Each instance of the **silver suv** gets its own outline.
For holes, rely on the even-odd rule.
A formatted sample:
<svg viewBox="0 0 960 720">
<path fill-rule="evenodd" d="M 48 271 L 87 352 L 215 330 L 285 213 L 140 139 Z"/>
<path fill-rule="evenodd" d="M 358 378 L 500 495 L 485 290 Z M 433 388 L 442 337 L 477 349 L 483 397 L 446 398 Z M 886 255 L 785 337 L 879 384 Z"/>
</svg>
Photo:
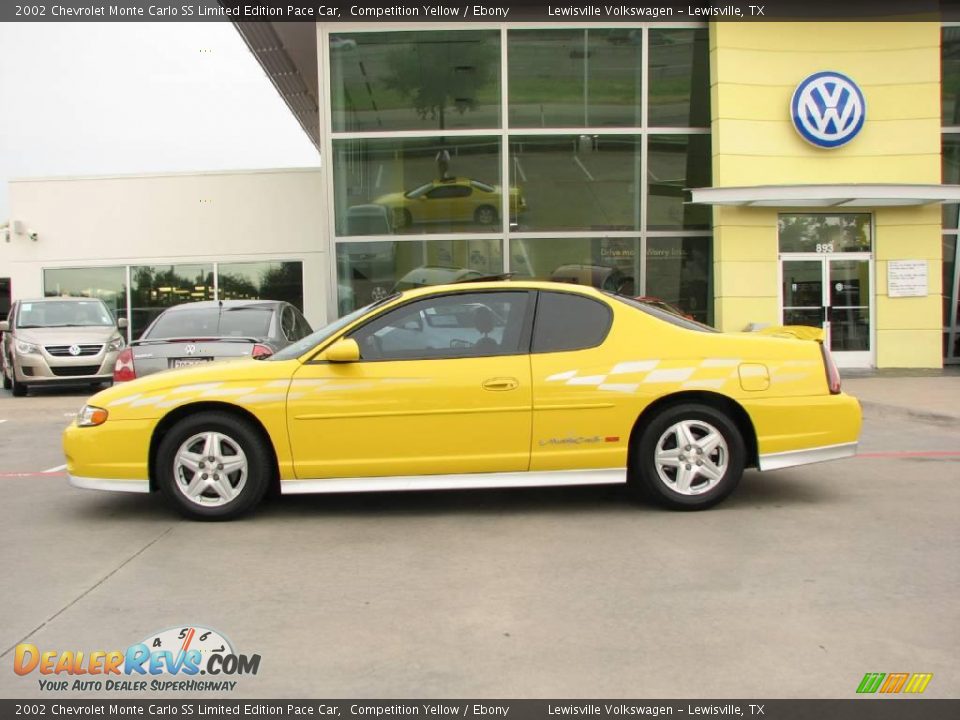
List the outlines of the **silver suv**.
<svg viewBox="0 0 960 720">
<path fill-rule="evenodd" d="M 32 300 L 19 300 L 13 303 L 7 321 L 0 322 L 2 335 L 3 387 L 19 397 L 25 395 L 29 387 L 56 385 L 98 385 L 111 382 L 116 357 L 126 344 L 119 330 L 126 327 L 126 319 L 116 320 L 101 300 L 88 298 L 52 297 Z"/>
</svg>

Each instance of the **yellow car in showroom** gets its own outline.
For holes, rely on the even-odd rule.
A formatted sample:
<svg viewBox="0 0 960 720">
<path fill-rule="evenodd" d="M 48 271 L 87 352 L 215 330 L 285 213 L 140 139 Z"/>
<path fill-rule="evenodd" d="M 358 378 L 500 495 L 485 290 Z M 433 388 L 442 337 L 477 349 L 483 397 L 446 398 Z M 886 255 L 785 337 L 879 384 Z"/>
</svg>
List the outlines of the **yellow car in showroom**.
<svg viewBox="0 0 960 720">
<path fill-rule="evenodd" d="M 483 281 L 408 290 L 356 311 L 264 360 L 245 359 L 167 371 L 119 385 L 94 395 L 63 435 L 70 483 L 81 488 L 161 493 L 187 516 L 200 519 L 230 519 L 253 508 L 271 487 L 286 494 L 405 490 L 580 485 L 621 483 L 671 508 L 693 510 L 713 506 L 734 490 L 745 467 L 771 470 L 855 455 L 861 423 L 859 402 L 841 392 L 838 372 L 819 341 L 721 332 L 636 300 L 583 286 L 533 281 Z"/>
<path fill-rule="evenodd" d="M 501 187 L 465 177 L 455 177 L 433 180 L 409 191 L 382 195 L 371 202 L 387 208 L 395 227 L 402 228 L 417 224 L 472 222 L 481 225 L 491 225 L 499 220 L 501 205 Z M 512 218 L 526 210 L 526 202 L 517 186 L 509 189 Z"/>
</svg>

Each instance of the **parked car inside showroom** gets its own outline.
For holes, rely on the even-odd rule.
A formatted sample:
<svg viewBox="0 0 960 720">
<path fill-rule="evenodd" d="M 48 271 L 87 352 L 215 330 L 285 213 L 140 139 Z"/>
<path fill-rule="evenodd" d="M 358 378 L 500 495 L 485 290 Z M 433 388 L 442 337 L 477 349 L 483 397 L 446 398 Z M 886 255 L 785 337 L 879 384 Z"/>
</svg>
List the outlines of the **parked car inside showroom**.
<svg viewBox="0 0 960 720">
<path fill-rule="evenodd" d="M 394 227 L 405 228 L 413 224 L 432 223 L 471 222 L 486 226 L 497 222 L 500 217 L 501 203 L 501 187 L 467 177 L 454 177 L 433 180 L 408 191 L 388 194 L 376 198 L 371 202 L 389 209 Z M 510 187 L 509 192 L 511 213 L 514 217 L 527 209 L 526 201 L 518 187 Z"/>
<path fill-rule="evenodd" d="M 125 342 L 120 331 L 127 326 L 126 319 L 117 320 L 100 299 L 77 297 L 50 297 L 14 301 L 6 321 L 1 322 L 3 365 L 3 387 L 19 398 L 31 388 L 46 386 L 98 386 L 111 383 L 114 363 Z"/>
<path fill-rule="evenodd" d="M 267 300 L 224 300 L 187 303 L 167 308 L 148 326 L 139 339 L 134 341 L 117 357 L 113 374 L 114 382 L 126 382 L 164 370 L 241 357 L 263 358 L 310 334 L 313 330 L 298 309 L 288 302 Z"/>
<path fill-rule="evenodd" d="M 622 484 L 673 509 L 695 510 L 711 507 L 733 492 L 745 467 L 771 470 L 855 455 L 861 423 L 859 403 L 840 391 L 840 376 L 821 342 L 747 334 L 725 334 L 637 301 L 586 286 L 530 281 L 482 281 L 408 290 L 353 312 L 258 363 L 251 360 L 177 370 L 119 385 L 93 396 L 63 436 L 69 481 L 76 487 L 146 493 L 159 490 L 182 514 L 195 519 L 229 519 L 251 510 L 271 487 L 286 494 L 493 487 Z"/>
</svg>

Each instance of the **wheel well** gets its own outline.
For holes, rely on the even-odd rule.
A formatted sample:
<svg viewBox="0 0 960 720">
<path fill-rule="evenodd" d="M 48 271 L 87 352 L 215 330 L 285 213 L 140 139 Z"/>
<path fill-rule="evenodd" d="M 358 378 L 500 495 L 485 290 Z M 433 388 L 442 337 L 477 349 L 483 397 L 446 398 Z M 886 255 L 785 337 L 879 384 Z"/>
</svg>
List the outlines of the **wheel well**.
<svg viewBox="0 0 960 720">
<path fill-rule="evenodd" d="M 245 409 L 227 403 L 215 402 L 200 402 L 181 406 L 175 409 L 162 418 L 155 428 L 151 438 L 148 461 L 150 492 L 157 491 L 156 460 L 158 451 L 164 437 L 181 419 L 200 412 L 213 411 L 230 414 L 249 423 L 261 437 L 270 455 L 271 465 L 274 469 L 273 476 L 270 481 L 270 491 L 279 491 L 279 468 L 275 449 L 268 433 L 257 417 Z"/>
<path fill-rule="evenodd" d="M 738 402 L 721 394 L 703 391 L 687 391 L 661 397 L 646 407 L 632 427 L 628 452 L 628 468 L 634 467 L 632 454 L 642 432 L 653 418 L 665 409 L 678 404 L 695 403 L 710 406 L 727 414 L 737 427 L 743 438 L 747 453 L 745 467 L 755 467 L 758 460 L 758 454 L 756 432 L 748 413 Z"/>
</svg>

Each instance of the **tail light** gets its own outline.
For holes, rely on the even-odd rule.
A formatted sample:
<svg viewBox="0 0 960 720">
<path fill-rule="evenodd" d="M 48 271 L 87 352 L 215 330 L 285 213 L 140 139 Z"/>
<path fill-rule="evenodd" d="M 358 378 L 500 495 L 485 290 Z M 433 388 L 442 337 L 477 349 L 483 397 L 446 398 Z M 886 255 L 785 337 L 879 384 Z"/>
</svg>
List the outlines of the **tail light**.
<svg viewBox="0 0 960 720">
<path fill-rule="evenodd" d="M 116 360 L 113 375 L 114 382 L 123 382 L 137 379 L 134 363 L 132 348 L 128 347 L 121 351 Z"/>
<path fill-rule="evenodd" d="M 259 343 L 254 345 L 251 355 L 253 359 L 263 359 L 272 355 L 274 351 L 268 346 Z"/>
<path fill-rule="evenodd" d="M 839 394 L 841 391 L 841 380 L 839 372 L 833 360 L 830 352 L 822 342 L 821 344 L 821 351 L 824 363 L 829 391 L 832 394 Z"/>
</svg>

